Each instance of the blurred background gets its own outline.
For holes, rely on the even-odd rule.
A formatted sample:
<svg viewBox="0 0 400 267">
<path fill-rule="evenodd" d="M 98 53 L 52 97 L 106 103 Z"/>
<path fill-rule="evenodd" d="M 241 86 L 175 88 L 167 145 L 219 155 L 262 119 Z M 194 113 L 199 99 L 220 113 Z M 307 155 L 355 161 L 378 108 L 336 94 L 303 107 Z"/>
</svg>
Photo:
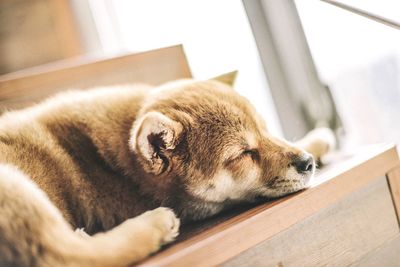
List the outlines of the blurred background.
<svg viewBox="0 0 400 267">
<path fill-rule="evenodd" d="M 347 148 L 377 142 L 400 142 L 400 31 L 391 28 L 317 0 L 141 0 L 1 0 L 0 5 L 0 90 L 5 90 L 1 83 L 29 69 L 33 70 L 45 65 L 49 68 L 61 68 L 73 62 L 84 62 L 93 59 L 107 59 L 182 43 L 193 77 L 203 80 L 233 70 L 239 71 L 235 89 L 250 100 L 265 118 L 271 132 L 292 140 L 297 139 L 316 126 L 329 126 L 341 137 L 341 146 Z M 393 20 L 400 20 L 400 2 L 395 0 L 350 0 L 345 3 Z"/>
</svg>

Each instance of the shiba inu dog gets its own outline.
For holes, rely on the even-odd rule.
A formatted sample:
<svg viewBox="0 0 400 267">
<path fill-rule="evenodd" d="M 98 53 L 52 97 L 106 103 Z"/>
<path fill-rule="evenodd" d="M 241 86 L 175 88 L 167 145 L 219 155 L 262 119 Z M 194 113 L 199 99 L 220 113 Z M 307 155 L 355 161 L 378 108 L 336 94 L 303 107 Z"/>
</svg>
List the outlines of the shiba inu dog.
<svg viewBox="0 0 400 267">
<path fill-rule="evenodd" d="M 316 168 L 313 157 L 319 157 L 329 149 L 329 139 L 315 133 L 302 141 L 303 149 L 270 135 L 262 119 L 247 100 L 236 93 L 229 85 L 216 81 L 184 81 L 172 83 L 153 89 L 143 86 L 101 88 L 88 91 L 73 91 L 61 94 L 32 107 L 4 114 L 0 119 L 0 266 L 126 266 L 142 259 L 176 237 L 180 222 L 203 219 L 239 202 L 252 201 L 257 197 L 275 198 L 306 188 Z"/>
</svg>

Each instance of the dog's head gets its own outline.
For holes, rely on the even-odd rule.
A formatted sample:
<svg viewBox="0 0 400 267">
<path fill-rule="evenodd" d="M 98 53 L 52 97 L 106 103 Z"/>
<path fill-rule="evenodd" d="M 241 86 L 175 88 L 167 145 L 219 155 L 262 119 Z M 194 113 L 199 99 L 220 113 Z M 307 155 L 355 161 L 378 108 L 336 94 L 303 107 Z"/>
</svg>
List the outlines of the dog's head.
<svg viewBox="0 0 400 267">
<path fill-rule="evenodd" d="M 231 87 L 216 81 L 204 81 L 202 82 L 187 82 L 170 85 L 168 89 L 156 89 L 148 98 L 137 121 L 131 130 L 130 148 L 135 151 L 144 169 L 160 179 L 178 179 L 187 194 L 201 202 L 213 204 L 241 201 L 251 201 L 258 197 L 276 198 L 305 188 L 314 172 L 315 164 L 311 155 L 287 142 L 269 135 L 263 120 L 248 101 L 235 92 Z"/>
</svg>

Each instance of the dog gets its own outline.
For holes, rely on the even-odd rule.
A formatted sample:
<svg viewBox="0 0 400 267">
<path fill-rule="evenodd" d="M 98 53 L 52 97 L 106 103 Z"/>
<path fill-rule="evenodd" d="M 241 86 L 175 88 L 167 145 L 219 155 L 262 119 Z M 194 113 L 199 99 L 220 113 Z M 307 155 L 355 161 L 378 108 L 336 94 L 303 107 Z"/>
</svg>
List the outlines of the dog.
<svg viewBox="0 0 400 267">
<path fill-rule="evenodd" d="M 255 110 L 249 101 L 234 91 L 232 87 L 216 80 L 198 81 L 186 80 L 170 83 L 154 88 L 145 85 L 99 88 L 87 91 L 73 91 L 62 93 L 32 107 L 5 113 L 0 119 L 0 266 L 127 266 L 143 259 L 177 237 L 180 223 L 204 219 L 240 202 L 251 202 L 260 197 L 274 199 L 306 188 L 315 170 L 315 159 L 327 152 L 331 145 L 328 137 L 315 133 L 302 140 L 299 147 L 269 134 L 263 119 Z"/>
</svg>

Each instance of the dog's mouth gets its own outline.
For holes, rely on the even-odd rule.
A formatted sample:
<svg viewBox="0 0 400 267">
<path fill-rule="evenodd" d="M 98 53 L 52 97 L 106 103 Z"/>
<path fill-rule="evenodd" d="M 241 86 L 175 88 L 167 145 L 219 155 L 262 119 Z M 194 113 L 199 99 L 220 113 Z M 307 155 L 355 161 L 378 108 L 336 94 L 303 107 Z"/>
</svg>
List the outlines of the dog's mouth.
<svg viewBox="0 0 400 267">
<path fill-rule="evenodd" d="M 262 191 L 262 196 L 269 198 L 275 198 L 284 196 L 293 193 L 306 189 L 310 186 L 310 182 L 315 172 L 315 167 L 306 172 L 299 172 L 292 168 L 289 168 L 284 176 L 278 176 L 273 178 L 268 181 Z"/>
</svg>

